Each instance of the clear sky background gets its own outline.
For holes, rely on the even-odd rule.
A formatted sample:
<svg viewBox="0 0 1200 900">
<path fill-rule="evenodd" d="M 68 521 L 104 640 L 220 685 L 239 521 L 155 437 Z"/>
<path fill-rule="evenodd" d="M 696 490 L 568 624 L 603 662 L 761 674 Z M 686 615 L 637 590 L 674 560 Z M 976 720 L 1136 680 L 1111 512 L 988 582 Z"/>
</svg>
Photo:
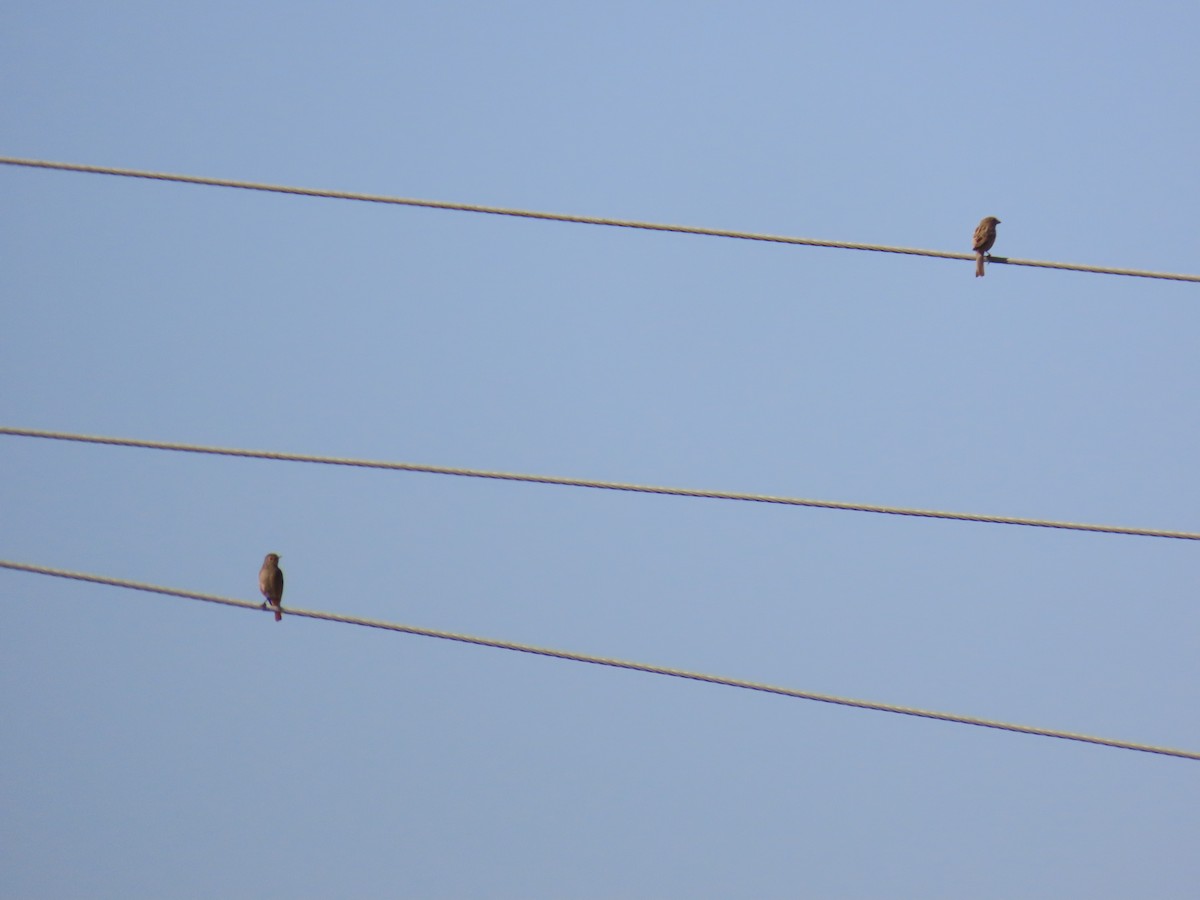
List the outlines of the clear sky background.
<svg viewBox="0 0 1200 900">
<path fill-rule="evenodd" d="M 1197 477 L 1200 285 L 996 265 L 980 280 L 967 262 L 674 235 L 0 167 L 0 422 L 8 426 L 1193 531 L 1200 529 Z M 0 893 L 13 897 L 1187 897 L 1200 881 L 1200 767 L 1186 760 L 902 717 L 312 620 L 269 615 L 1 570 Z M 1199 8 L 1194 2 L 1100 3 L 738 4 L 686 3 L 10 3 L 0 13 L 0 154 L 960 252 L 984 214 L 1001 218 L 997 255 L 1197 273 Z M 0 557 L 254 600 L 263 554 L 281 553 L 287 604 L 672 666 L 821 692 L 1200 750 L 1196 543 L 198 456 L 0 437 Z"/>
</svg>

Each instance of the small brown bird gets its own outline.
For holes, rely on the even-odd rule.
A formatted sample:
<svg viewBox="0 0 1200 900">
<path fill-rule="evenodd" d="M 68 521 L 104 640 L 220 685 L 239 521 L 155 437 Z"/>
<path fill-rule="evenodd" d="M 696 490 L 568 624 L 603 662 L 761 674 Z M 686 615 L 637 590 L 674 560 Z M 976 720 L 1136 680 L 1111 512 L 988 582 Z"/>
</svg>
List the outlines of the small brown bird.
<svg viewBox="0 0 1200 900">
<path fill-rule="evenodd" d="M 275 553 L 270 553 L 266 556 L 259 574 L 259 584 L 260 590 L 266 599 L 262 608 L 266 609 L 269 605 L 274 608 L 276 622 L 281 621 L 281 603 L 284 586 L 284 575 L 278 565 L 280 557 Z"/>
<path fill-rule="evenodd" d="M 996 238 L 996 225 L 1000 224 L 1000 220 L 992 216 L 988 216 L 981 220 L 974 232 L 973 239 L 973 249 L 976 253 L 976 277 L 984 277 L 984 256 L 994 245 Z"/>
</svg>

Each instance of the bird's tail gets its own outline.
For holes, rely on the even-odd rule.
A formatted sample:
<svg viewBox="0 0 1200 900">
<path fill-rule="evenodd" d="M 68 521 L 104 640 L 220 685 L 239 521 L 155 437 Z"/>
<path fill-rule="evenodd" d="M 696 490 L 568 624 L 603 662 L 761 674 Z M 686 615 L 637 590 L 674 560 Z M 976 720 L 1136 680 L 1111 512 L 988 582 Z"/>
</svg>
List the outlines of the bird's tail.
<svg viewBox="0 0 1200 900">
<path fill-rule="evenodd" d="M 977 252 L 976 257 L 976 264 L 975 277 L 984 277 L 984 254 L 981 252 Z"/>
<path fill-rule="evenodd" d="M 281 607 L 277 605 L 274 609 L 275 617 L 275 621 L 277 622 L 281 621 L 282 617 L 281 611 Z"/>
</svg>

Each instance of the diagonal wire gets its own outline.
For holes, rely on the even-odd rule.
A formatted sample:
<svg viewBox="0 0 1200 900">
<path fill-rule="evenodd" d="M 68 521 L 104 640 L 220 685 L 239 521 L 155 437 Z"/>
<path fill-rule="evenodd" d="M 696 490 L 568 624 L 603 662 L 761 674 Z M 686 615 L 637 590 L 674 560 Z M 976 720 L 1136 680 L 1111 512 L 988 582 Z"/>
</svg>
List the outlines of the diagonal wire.
<svg viewBox="0 0 1200 900">
<path fill-rule="evenodd" d="M 843 706 L 1074 741 L 1200 761 L 1200 752 L 1163 747 L 1051 729 L 990 720 L 976 717 L 829 695 L 656 665 L 573 652 L 333 613 L 289 608 L 282 609 L 288 615 L 342 623 L 554 658 L 714 684 Z M 255 610 L 263 610 L 263 604 L 96 575 L 4 560 L 0 560 L 1 568 Z"/>
<path fill-rule="evenodd" d="M 16 436 L 127 447 L 270 460 L 309 463 L 478 478 L 695 498 L 756 502 L 782 505 L 994 524 L 1003 524 L 1077 531 L 1186 540 L 1200 540 L 1200 533 L 1136 527 L 1081 523 L 1020 517 L 956 512 L 717 490 L 693 489 L 555 476 L 484 470 L 424 464 L 322 456 L 80 434 L 0 426 L 0 435 Z"/>
<path fill-rule="evenodd" d="M 574 223 L 818 247 L 869 251 L 958 260 L 975 260 L 975 254 L 767 234 L 703 227 L 527 210 L 521 209 L 335 190 L 310 188 L 104 166 L 12 157 L 0 157 L 0 164 L 35 168 L 136 178 L 323 198 L 348 200 Z M 1169 273 L 1121 268 L 988 256 L 989 263 L 1192 282 L 1200 282 L 1200 275 Z"/>
</svg>

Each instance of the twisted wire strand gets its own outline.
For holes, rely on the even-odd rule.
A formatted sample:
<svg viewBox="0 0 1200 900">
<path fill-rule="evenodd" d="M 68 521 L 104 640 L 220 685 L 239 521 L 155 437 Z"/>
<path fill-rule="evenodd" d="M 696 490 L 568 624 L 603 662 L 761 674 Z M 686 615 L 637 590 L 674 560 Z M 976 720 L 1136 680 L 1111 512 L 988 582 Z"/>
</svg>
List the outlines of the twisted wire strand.
<svg viewBox="0 0 1200 900">
<path fill-rule="evenodd" d="M 529 474 L 424 464 L 335 457 L 100 436 L 0 426 L 0 435 L 5 435 L 157 450 L 422 473 L 683 497 L 737 501 L 992 524 L 998 524 L 1182 540 L 1200 540 L 1200 533 L 1138 527 L 1083 523 L 996 515 L 969 513 L 726 491 L 659 486 L 548 475 Z"/>
<path fill-rule="evenodd" d="M 284 614 L 403 633 L 480 646 L 726 686 L 836 705 L 1078 742 L 1200 761 L 1200 752 L 985 719 L 977 717 L 824 694 L 663 666 L 605 657 L 340 614 L 286 607 L 282 610 Z M 4 560 L 0 560 L 1 568 L 261 611 L 262 604 L 224 597 L 90 574 Z"/>
<path fill-rule="evenodd" d="M 0 157 L 0 164 L 25 167 L 135 178 L 322 198 L 358 201 L 603 226 L 818 247 L 878 252 L 958 260 L 975 260 L 975 254 L 852 242 L 805 238 L 693 226 L 539 211 L 475 204 L 412 198 L 346 191 L 300 187 L 124 168 L 13 157 Z M 1169 273 L 1122 268 L 989 256 L 988 263 L 1200 283 L 1200 275 Z"/>
</svg>

